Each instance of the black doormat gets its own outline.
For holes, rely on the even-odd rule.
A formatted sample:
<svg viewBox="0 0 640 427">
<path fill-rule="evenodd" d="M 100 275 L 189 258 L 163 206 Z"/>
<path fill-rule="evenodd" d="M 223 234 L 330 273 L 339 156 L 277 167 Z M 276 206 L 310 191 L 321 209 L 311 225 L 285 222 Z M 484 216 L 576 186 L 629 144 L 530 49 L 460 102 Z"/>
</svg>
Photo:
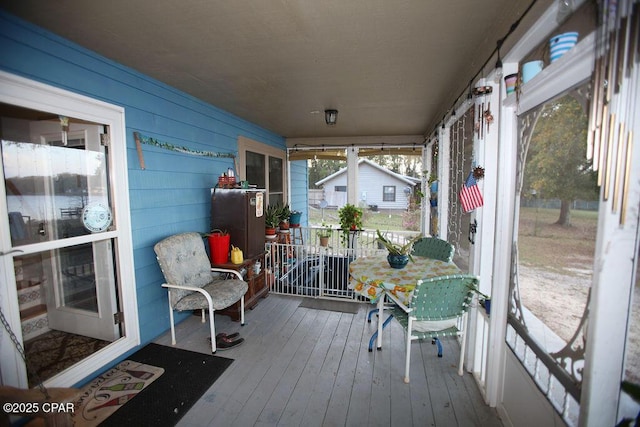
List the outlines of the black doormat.
<svg viewBox="0 0 640 427">
<path fill-rule="evenodd" d="M 174 426 L 232 363 L 233 359 L 226 358 L 150 343 L 126 359 L 134 360 L 145 364 L 164 368 L 164 374 L 143 390 L 133 399 L 100 424 L 100 426 Z"/>
<path fill-rule="evenodd" d="M 355 314 L 358 312 L 361 303 L 344 301 L 339 301 L 327 299 L 322 299 L 304 298 L 298 307 L 307 308 L 321 310 L 334 311 L 346 313 Z"/>
</svg>

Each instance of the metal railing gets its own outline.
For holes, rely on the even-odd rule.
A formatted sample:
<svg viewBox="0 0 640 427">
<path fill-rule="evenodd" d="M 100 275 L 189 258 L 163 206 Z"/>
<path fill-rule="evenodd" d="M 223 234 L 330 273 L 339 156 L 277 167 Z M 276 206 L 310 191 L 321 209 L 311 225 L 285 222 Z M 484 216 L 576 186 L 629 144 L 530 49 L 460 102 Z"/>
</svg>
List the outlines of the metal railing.
<svg viewBox="0 0 640 427">
<path fill-rule="evenodd" d="M 288 230 L 282 230 L 266 244 L 267 256 L 267 268 L 270 285 L 270 292 L 281 294 L 356 300 L 361 300 L 349 287 L 349 263 L 359 257 L 388 252 L 378 246 L 375 230 L 359 230 L 353 231 L 333 229 L 326 240 L 320 238 L 320 227 L 295 227 Z M 402 243 L 417 233 L 413 232 L 392 231 L 384 233 L 387 238 L 395 242 Z"/>
</svg>

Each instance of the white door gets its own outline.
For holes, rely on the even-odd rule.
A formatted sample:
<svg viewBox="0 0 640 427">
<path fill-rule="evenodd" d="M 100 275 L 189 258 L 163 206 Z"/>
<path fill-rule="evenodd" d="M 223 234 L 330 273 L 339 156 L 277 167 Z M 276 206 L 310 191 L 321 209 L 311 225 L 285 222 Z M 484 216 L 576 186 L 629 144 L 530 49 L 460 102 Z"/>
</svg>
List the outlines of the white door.
<svg viewBox="0 0 640 427">
<path fill-rule="evenodd" d="M 14 257 L 18 291 L 35 289 L 30 293 L 40 295 L 42 306 L 24 307 L 33 313 L 45 316 L 46 329 L 58 330 L 114 342 L 120 336 L 119 327 L 113 316 L 117 312 L 115 275 L 111 240 L 100 238 L 100 232 L 107 230 L 110 225 L 108 171 L 105 149 L 100 143 L 101 126 L 72 122 L 63 134 L 60 120 L 30 121 L 30 141 L 2 141 L 4 179 L 10 233 L 13 248 L 19 245 L 21 252 L 28 248 L 28 255 Z M 23 329 L 28 320 L 23 315 Z M 46 313 L 42 308 L 46 304 Z"/>
<path fill-rule="evenodd" d="M 47 326 L 47 295 L 52 294 L 57 304 L 75 316 L 71 322 L 77 328 L 90 319 L 100 319 L 108 326 L 106 338 L 111 337 L 112 343 L 44 381 L 46 387 L 68 387 L 86 380 L 87 374 L 110 365 L 140 343 L 130 216 L 125 115 L 124 108 L 0 71 L 0 175 L 4 179 L 0 189 L 0 316 L 3 325 L 0 329 L 0 383 L 24 388 L 29 386 L 23 346 L 38 327 Z M 67 145 L 31 140 L 37 129 L 31 130 L 33 122 L 51 121 L 55 126 L 51 140 L 63 141 L 60 116 L 69 117 Z M 102 146 L 91 128 L 102 132 L 106 146 Z M 120 311 L 117 327 L 112 324 L 114 306 Z M 85 142 L 79 144 L 75 132 L 81 132 Z M 102 309 L 104 300 L 110 300 L 111 309 Z M 109 297 L 103 297 L 102 290 L 108 290 Z M 48 130 L 42 129 L 46 141 Z M 113 291 L 117 304 L 113 306 Z M 107 208 L 113 212 L 110 219 Z"/>
</svg>

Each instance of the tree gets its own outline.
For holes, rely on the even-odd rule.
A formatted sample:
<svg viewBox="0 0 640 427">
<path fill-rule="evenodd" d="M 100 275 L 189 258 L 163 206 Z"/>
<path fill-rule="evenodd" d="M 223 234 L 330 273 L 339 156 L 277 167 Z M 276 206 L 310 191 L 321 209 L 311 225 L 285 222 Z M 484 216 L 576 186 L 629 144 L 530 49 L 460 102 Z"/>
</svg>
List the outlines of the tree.
<svg viewBox="0 0 640 427">
<path fill-rule="evenodd" d="M 320 159 L 312 159 L 308 160 L 309 180 L 309 188 L 322 188 L 315 185 L 316 182 L 336 172 L 342 168 L 345 167 L 346 163 L 345 161 L 332 160 Z"/>
<path fill-rule="evenodd" d="M 532 136 L 527 156 L 523 188 L 535 190 L 538 195 L 542 195 L 546 198 L 557 198 L 561 200 L 560 214 L 556 224 L 570 226 L 570 212 L 572 201 L 579 199 L 592 200 L 598 197 L 596 173 L 592 169 L 590 160 L 586 160 L 588 119 L 579 102 L 569 94 L 561 98 L 545 104 Z"/>
</svg>

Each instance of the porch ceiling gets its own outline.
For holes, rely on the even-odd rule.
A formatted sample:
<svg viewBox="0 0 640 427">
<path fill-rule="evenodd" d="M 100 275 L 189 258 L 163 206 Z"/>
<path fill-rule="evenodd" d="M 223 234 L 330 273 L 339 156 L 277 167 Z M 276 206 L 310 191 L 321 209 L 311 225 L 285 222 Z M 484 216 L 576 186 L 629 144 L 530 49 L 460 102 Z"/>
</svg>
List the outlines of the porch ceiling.
<svg viewBox="0 0 640 427">
<path fill-rule="evenodd" d="M 107 2 L 72 0 L 52 1 L 22 0 L 1 3 L 5 10 L 107 57 L 288 138 L 304 138 L 407 135 L 422 135 L 430 133 L 494 51 L 496 43 L 531 4 L 532 0 L 459 0 L 437 1 L 415 0 L 297 0 L 208 0 L 114 0 Z M 549 5 L 552 0 L 538 0 L 521 24 L 519 32 Z M 330 127 L 325 124 L 323 111 L 328 108 L 339 109 L 337 125 Z M 512 35 L 505 43 L 503 52 L 516 40 Z M 493 57 L 484 71 L 488 73 L 496 62 Z"/>
</svg>

